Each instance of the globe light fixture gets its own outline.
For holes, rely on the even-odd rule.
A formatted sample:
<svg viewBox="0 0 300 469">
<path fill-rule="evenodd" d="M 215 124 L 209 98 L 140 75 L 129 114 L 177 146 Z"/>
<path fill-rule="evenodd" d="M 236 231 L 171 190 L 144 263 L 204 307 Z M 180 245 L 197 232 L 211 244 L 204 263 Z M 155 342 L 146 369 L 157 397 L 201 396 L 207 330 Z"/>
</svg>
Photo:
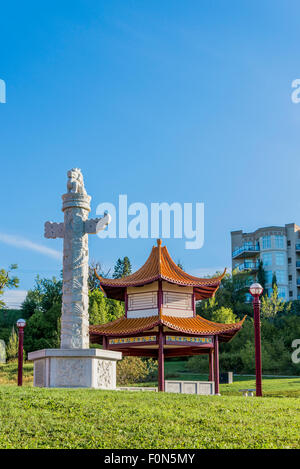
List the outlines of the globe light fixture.
<svg viewBox="0 0 300 469">
<path fill-rule="evenodd" d="M 16 324 L 17 324 L 17 327 L 20 328 L 24 328 L 26 325 L 26 321 L 23 319 L 19 319 Z"/>
<path fill-rule="evenodd" d="M 258 283 L 253 283 L 250 287 L 250 289 L 249 290 L 252 296 L 259 296 L 261 295 L 263 291 L 263 287 Z"/>
<path fill-rule="evenodd" d="M 260 300 L 259 298 L 263 291 L 263 287 L 258 283 L 253 283 L 249 289 L 250 293 L 253 297 L 254 322 L 255 342 L 255 355 L 256 377 L 256 396 L 262 397 L 262 375 L 261 352 L 261 345 L 260 322 Z"/>
<path fill-rule="evenodd" d="M 18 386 L 22 386 L 23 370 L 23 345 L 24 333 L 24 329 L 26 325 L 26 321 L 24 319 L 20 318 L 17 322 L 18 332 L 19 332 L 18 336 L 19 340 L 18 351 Z"/>
</svg>

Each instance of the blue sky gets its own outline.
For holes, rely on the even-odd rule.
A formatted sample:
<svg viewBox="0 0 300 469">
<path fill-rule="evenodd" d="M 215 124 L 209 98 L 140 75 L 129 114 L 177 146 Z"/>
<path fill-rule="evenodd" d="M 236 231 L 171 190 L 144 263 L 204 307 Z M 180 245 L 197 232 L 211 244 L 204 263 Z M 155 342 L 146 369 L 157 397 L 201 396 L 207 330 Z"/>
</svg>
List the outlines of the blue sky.
<svg viewBox="0 0 300 469">
<path fill-rule="evenodd" d="M 201 250 L 186 250 L 183 240 L 165 240 L 175 260 L 180 259 L 187 271 L 201 273 L 230 265 L 230 231 L 236 229 L 253 230 L 260 226 L 300 222 L 299 203 L 300 106 L 291 102 L 291 82 L 300 76 L 299 45 L 300 33 L 297 1 L 269 0 L 144 1 L 28 1 L 8 1 L 0 7 L 0 78 L 6 81 L 8 102 L 0 105 L 0 139 L 2 214 L 0 226 L 0 265 L 6 267 L 12 263 L 19 263 L 20 290 L 31 288 L 36 273 L 46 276 L 58 275 L 61 264 L 56 252 L 62 249 L 62 241 L 43 239 L 43 225 L 46 220 L 62 221 L 61 194 L 65 192 L 67 170 L 76 166 L 82 169 L 87 190 L 92 197 L 92 218 L 98 204 L 105 201 L 117 203 L 119 194 L 128 194 L 128 202 L 205 202 L 205 243 Z M 101 261 L 108 269 L 119 257 L 128 255 L 136 269 L 144 262 L 155 240 L 102 240 L 90 235 L 90 258 Z"/>
</svg>

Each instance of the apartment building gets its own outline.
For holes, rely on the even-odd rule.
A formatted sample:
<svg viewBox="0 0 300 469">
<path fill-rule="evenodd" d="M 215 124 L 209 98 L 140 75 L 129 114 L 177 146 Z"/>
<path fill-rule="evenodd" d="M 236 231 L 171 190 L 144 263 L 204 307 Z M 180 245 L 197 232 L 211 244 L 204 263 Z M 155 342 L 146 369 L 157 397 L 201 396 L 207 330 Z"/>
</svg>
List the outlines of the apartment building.
<svg viewBox="0 0 300 469">
<path fill-rule="evenodd" d="M 253 232 L 249 233 L 245 233 L 241 230 L 231 232 L 232 268 L 241 271 L 250 271 L 255 281 L 260 259 L 263 263 L 263 266 L 266 273 L 266 288 L 269 294 L 272 290 L 272 281 L 273 273 L 276 274 L 279 296 L 285 300 L 293 300 L 300 299 L 300 227 L 293 223 L 287 224 L 283 227 L 273 226 L 260 228 Z"/>
</svg>

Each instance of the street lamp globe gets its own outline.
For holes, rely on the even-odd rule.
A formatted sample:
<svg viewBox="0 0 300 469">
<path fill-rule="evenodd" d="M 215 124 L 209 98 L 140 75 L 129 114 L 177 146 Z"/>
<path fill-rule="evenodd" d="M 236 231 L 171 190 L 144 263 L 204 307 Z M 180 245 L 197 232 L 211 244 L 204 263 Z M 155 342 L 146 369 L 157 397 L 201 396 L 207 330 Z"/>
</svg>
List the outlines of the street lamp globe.
<svg viewBox="0 0 300 469">
<path fill-rule="evenodd" d="M 259 296 L 261 295 L 263 291 L 263 287 L 258 283 L 254 283 L 250 286 L 249 290 L 252 296 Z"/>
<path fill-rule="evenodd" d="M 20 318 L 17 322 L 17 324 L 16 322 L 18 328 L 24 328 L 26 325 L 26 321 L 24 319 Z"/>
</svg>

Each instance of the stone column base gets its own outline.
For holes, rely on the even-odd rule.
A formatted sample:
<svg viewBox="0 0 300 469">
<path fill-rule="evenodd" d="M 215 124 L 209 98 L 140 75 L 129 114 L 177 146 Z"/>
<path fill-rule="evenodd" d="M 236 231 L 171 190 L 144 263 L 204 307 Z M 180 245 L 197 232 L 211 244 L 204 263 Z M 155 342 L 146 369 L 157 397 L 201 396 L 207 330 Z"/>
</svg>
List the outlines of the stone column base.
<svg viewBox="0 0 300 469">
<path fill-rule="evenodd" d="M 44 350 L 35 351 L 28 354 L 28 359 L 34 362 L 34 386 L 40 387 L 71 388 L 85 388 L 106 389 L 111 390 L 116 389 L 116 361 L 121 360 L 122 356 L 120 352 L 98 349 L 42 349 Z"/>
</svg>

